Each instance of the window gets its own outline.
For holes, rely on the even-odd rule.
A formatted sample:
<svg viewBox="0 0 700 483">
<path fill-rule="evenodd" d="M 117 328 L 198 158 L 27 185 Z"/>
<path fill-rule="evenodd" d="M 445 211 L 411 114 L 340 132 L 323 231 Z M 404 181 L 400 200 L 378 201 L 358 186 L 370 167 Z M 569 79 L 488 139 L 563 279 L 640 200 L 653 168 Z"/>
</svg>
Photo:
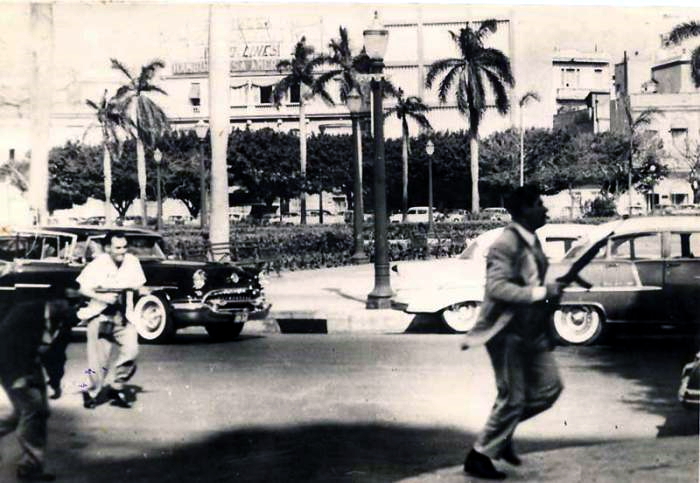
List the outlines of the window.
<svg viewBox="0 0 700 483">
<path fill-rule="evenodd" d="M 293 103 L 299 103 L 301 98 L 301 91 L 300 86 L 299 84 L 295 84 L 290 87 L 290 102 Z"/>
<path fill-rule="evenodd" d="M 271 86 L 260 86 L 259 89 L 260 94 L 259 103 L 262 104 L 272 104 L 272 91 L 273 87 Z"/>
<path fill-rule="evenodd" d="M 642 234 L 613 238 L 610 245 L 610 255 L 612 259 L 628 260 L 651 259 L 657 259 L 661 257 L 661 244 L 659 235 L 655 233 Z"/>
<path fill-rule="evenodd" d="M 687 194 L 685 193 L 672 193 L 671 196 L 671 203 L 675 205 L 679 205 L 686 204 L 687 202 Z"/>
<path fill-rule="evenodd" d="M 577 80 L 578 78 L 577 69 L 571 68 L 566 69 L 562 70 L 562 84 L 566 87 L 576 87 L 578 84 Z"/>
<path fill-rule="evenodd" d="M 676 148 L 682 149 L 686 149 L 686 144 L 688 131 L 687 128 L 672 128 L 670 131 L 673 144 Z"/>
<path fill-rule="evenodd" d="M 670 258 L 694 258 L 700 255 L 700 233 L 672 233 L 670 240 L 670 252 L 669 254 Z"/>
</svg>

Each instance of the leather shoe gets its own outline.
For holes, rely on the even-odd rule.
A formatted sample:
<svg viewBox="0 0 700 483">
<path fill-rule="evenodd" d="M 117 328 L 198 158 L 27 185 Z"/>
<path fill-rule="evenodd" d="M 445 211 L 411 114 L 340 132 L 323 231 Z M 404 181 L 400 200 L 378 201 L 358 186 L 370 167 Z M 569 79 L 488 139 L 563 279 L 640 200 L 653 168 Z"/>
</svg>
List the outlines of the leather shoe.
<svg viewBox="0 0 700 483">
<path fill-rule="evenodd" d="M 506 474 L 495 469 L 491 460 L 489 457 L 472 449 L 466 457 L 464 464 L 464 472 L 475 477 L 484 479 L 501 480 L 506 478 Z"/>
<path fill-rule="evenodd" d="M 501 459 L 514 466 L 521 466 L 522 462 L 521 458 L 516 454 L 512 445 L 513 444 L 508 444 L 501 452 L 499 455 L 499 459 Z"/>
<path fill-rule="evenodd" d="M 94 409 L 98 404 L 97 398 L 95 398 L 91 397 L 87 391 L 83 391 L 82 394 L 83 403 L 83 407 L 87 409 Z"/>
<path fill-rule="evenodd" d="M 128 409 L 132 407 L 132 403 L 128 398 L 126 393 L 122 390 L 115 390 L 113 389 L 111 393 L 112 405 Z"/>
<path fill-rule="evenodd" d="M 22 481 L 53 481 L 57 478 L 54 474 L 45 472 L 41 467 L 35 467 L 19 466 L 17 469 L 17 478 Z"/>
</svg>

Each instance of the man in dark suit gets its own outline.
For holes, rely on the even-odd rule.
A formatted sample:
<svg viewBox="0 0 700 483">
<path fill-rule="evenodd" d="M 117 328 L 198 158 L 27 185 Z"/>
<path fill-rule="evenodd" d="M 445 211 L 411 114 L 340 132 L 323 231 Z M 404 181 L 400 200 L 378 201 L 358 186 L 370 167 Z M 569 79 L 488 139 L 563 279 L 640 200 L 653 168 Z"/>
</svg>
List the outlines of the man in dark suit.
<svg viewBox="0 0 700 483">
<path fill-rule="evenodd" d="M 494 467 L 491 459 L 501 459 L 513 465 L 520 465 L 521 461 L 514 449 L 512 440 L 517 424 L 549 408 L 557 399 L 563 388 L 552 352 L 554 344 L 550 322 L 551 310 L 548 304 L 557 303 L 564 286 L 559 283 L 545 284 L 545 274 L 549 264 L 534 231 L 545 224 L 547 211 L 535 186 L 518 187 L 507 197 L 505 205 L 513 220 L 490 249 L 487 259 L 487 276 L 484 299 L 477 324 L 466 336 L 461 349 L 485 344 L 494 369 L 498 394 L 487 423 L 464 461 L 464 471 L 473 476 L 489 479 L 503 479 L 507 475 Z"/>
</svg>

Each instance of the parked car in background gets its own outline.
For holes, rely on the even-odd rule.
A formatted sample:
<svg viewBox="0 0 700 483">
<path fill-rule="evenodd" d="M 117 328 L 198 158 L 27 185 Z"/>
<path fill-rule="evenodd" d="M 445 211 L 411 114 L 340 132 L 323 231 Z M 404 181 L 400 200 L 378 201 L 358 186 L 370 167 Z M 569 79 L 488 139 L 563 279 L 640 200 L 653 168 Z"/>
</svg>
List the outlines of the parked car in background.
<svg viewBox="0 0 700 483">
<path fill-rule="evenodd" d="M 344 219 L 343 215 L 338 215 L 331 212 L 327 210 L 323 210 L 323 224 L 333 224 L 344 223 Z M 307 209 L 307 224 L 311 225 L 314 224 L 318 224 L 321 222 L 318 209 Z"/>
<path fill-rule="evenodd" d="M 682 205 L 678 205 L 674 206 L 669 210 L 669 214 L 678 215 L 700 215 L 700 205 L 692 204 L 684 204 Z"/>
<path fill-rule="evenodd" d="M 496 221 L 511 222 L 511 216 L 505 208 L 499 207 L 491 207 L 489 208 L 485 208 L 481 211 L 482 217 L 491 221 Z"/>
<path fill-rule="evenodd" d="M 100 225 L 104 225 L 106 219 L 105 216 L 92 216 L 85 219 L 81 222 L 81 224 L 86 225 L 90 225 L 95 226 Z"/>
<path fill-rule="evenodd" d="M 429 223 L 429 207 L 412 207 L 407 210 L 407 217 L 406 222 L 411 223 Z M 403 213 L 398 213 L 390 216 L 389 221 L 392 223 L 399 223 L 403 221 Z M 443 215 L 433 208 L 433 220 L 438 221 Z"/>
<path fill-rule="evenodd" d="M 180 327 L 203 326 L 213 339 L 228 340 L 238 336 L 247 320 L 266 317 L 270 307 L 265 295 L 265 280 L 257 266 L 244 267 L 226 263 L 182 261 L 168 258 L 165 254 L 163 239 L 157 232 L 133 228 L 124 230 L 129 242 L 129 251 L 139 258 L 148 281 L 136 302 L 134 311 L 141 338 L 148 341 L 164 342 L 170 339 Z M 17 267 L 3 282 L 2 286 L 47 287 L 64 294 L 73 307 L 72 315 L 81 301 L 75 281 L 82 268 L 102 250 L 101 240 L 110 228 L 108 227 L 52 227 L 48 229 L 11 230 L 0 234 L 0 265 Z"/>
<path fill-rule="evenodd" d="M 445 221 L 450 222 L 462 222 L 466 221 L 467 217 L 467 211 L 462 209 L 455 210 L 451 210 L 445 214 Z"/>
<path fill-rule="evenodd" d="M 547 277 L 555 278 L 565 273 L 576 259 L 586 253 L 592 253 L 596 244 L 602 244 L 596 255 L 580 274 L 580 278 L 592 287 L 572 286 L 564 291 L 560 308 L 554 315 L 554 327 L 558 336 L 565 342 L 572 344 L 589 344 L 595 342 L 612 326 L 621 327 L 625 324 L 640 324 L 648 326 L 673 326 L 697 331 L 700 320 L 698 305 L 700 298 L 700 216 L 650 216 L 630 218 L 600 225 L 566 255 L 562 261 L 551 266 Z"/>
<path fill-rule="evenodd" d="M 290 213 L 283 214 L 281 220 L 281 224 L 286 225 L 298 225 L 300 224 L 300 220 L 301 218 L 299 213 L 295 212 L 288 212 Z"/>
<path fill-rule="evenodd" d="M 439 315 L 447 326 L 457 332 L 464 332 L 470 329 L 476 321 L 483 298 L 486 273 L 486 257 L 490 247 L 502 233 L 505 228 L 496 228 L 485 232 L 472 240 L 467 240 L 465 250 L 456 257 L 425 261 L 414 261 L 400 262 L 392 266 L 392 286 L 397 291 L 392 300 L 392 308 L 414 314 L 430 314 Z M 536 232 L 550 261 L 562 258 L 575 242 L 591 230 L 592 225 L 574 224 L 547 224 Z"/>
</svg>

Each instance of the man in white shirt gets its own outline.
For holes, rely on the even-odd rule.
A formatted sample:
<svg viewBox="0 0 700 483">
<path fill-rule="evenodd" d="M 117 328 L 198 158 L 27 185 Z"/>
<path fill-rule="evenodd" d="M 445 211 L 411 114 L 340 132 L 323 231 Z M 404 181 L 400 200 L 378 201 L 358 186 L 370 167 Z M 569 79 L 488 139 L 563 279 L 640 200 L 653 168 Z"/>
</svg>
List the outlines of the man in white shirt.
<svg viewBox="0 0 700 483">
<path fill-rule="evenodd" d="M 107 399 L 112 399 L 115 405 L 126 408 L 131 407 L 131 402 L 124 390 L 124 385 L 133 375 L 136 369 L 136 360 L 138 353 L 138 335 L 133 324 L 128 321 L 125 315 L 126 299 L 146 283 L 146 279 L 139 261 L 134 255 L 127 253 L 128 241 L 123 231 L 110 231 L 105 236 L 103 241 L 105 253 L 98 254 L 83 270 L 77 278 L 81 294 L 89 298 L 89 304 L 78 311 L 78 317 L 87 321 L 87 351 L 88 365 L 84 372 L 88 377 L 88 383 L 84 384 L 83 397 L 84 408 L 91 409 Z M 110 374 L 112 381 L 107 385 L 107 378 Z M 114 351 L 116 355 L 111 357 Z"/>
<path fill-rule="evenodd" d="M 464 471 L 473 476 L 486 479 L 503 479 L 507 475 L 493 467 L 492 459 L 501 459 L 514 466 L 522 463 L 513 446 L 513 435 L 519 423 L 549 408 L 557 399 L 563 388 L 555 361 L 551 352 L 554 345 L 550 322 L 552 312 L 550 304 L 556 304 L 563 290 L 563 284 L 557 282 L 545 284 L 545 275 L 549 264 L 534 231 L 545 224 L 547 211 L 536 187 L 526 186 L 515 189 L 506 200 L 506 208 L 514 220 L 491 247 L 487 259 L 487 278 L 484 299 L 477 324 L 467 335 L 462 345 L 462 349 L 485 344 L 494 369 L 498 394 L 489 419 L 464 462 Z"/>
</svg>

